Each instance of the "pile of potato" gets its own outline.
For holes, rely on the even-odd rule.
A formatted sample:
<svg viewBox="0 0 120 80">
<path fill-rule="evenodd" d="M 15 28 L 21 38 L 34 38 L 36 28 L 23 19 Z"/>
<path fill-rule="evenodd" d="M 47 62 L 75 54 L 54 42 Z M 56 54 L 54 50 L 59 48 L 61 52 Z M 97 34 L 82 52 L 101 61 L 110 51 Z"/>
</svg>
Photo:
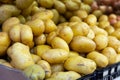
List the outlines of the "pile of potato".
<svg viewBox="0 0 120 80">
<path fill-rule="evenodd" d="M 56 79 L 63 80 L 75 80 L 81 77 L 81 76 L 89 74 L 94 72 L 97 68 L 101 68 L 120 62 L 120 22 L 119 15 L 113 14 L 107 15 L 102 11 L 98 9 L 93 11 L 90 7 L 95 0 L 0 0 L 0 22 L 1 26 L 0 39 L 0 64 L 7 66 L 11 68 L 15 68 L 20 70 L 24 72 L 26 76 L 30 78 L 30 80 L 58 80 Z M 6 57 L 5 59 L 2 57 Z"/>
</svg>

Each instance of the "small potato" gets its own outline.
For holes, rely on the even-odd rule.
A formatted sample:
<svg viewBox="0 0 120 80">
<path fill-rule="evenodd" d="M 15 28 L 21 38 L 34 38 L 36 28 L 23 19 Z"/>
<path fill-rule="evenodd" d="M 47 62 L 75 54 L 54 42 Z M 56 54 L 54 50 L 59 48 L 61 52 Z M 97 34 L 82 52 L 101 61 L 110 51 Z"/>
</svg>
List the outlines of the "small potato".
<svg viewBox="0 0 120 80">
<path fill-rule="evenodd" d="M 41 57 L 42 57 L 42 53 L 43 54 L 48 50 L 52 48 L 48 45 L 39 45 L 34 48 L 34 53 Z"/>
<path fill-rule="evenodd" d="M 82 36 L 77 36 L 75 37 L 74 37 L 70 44 L 71 49 L 74 51 L 81 52 L 81 53 L 85 53 L 90 52 L 95 50 L 96 46 L 95 42 L 92 40 L 86 37 Z"/>
<path fill-rule="evenodd" d="M 104 28 L 108 33 L 110 36 L 115 30 L 113 26 L 106 26 L 108 27 Z"/>
<path fill-rule="evenodd" d="M 57 28 L 56 24 L 50 19 L 48 19 L 44 21 L 45 27 L 45 33 L 49 33 L 56 30 Z"/>
<path fill-rule="evenodd" d="M 34 38 L 34 41 L 36 45 L 42 45 L 46 43 L 46 38 L 45 34 L 43 34 L 39 35 L 39 36 Z"/>
<path fill-rule="evenodd" d="M 58 80 L 56 79 L 63 80 L 76 80 L 82 76 L 78 73 L 74 71 L 67 71 L 65 72 L 59 72 L 53 73 L 51 77 L 49 77 L 53 80 Z M 49 79 L 48 78 L 48 80 L 49 80 Z"/>
<path fill-rule="evenodd" d="M 23 73 L 24 72 L 27 77 L 31 80 L 44 80 L 45 76 L 45 72 L 43 68 L 40 66 L 36 64 L 29 66 L 25 69 L 24 69 Z"/>
<path fill-rule="evenodd" d="M 50 64 L 46 61 L 45 60 L 41 60 L 36 63 L 39 65 L 44 69 L 45 73 L 45 78 L 49 78 L 50 77 L 52 73 Z"/>
<path fill-rule="evenodd" d="M 95 38 L 95 34 L 93 30 L 91 29 L 90 28 L 89 32 L 86 37 L 91 38 L 89 39 L 94 39 Z"/>
<path fill-rule="evenodd" d="M 25 17 L 23 15 L 19 15 L 18 18 L 23 25 L 26 21 Z"/>
<path fill-rule="evenodd" d="M 54 2 L 54 0 L 38 0 L 38 3 L 43 7 L 47 8 L 51 8 L 53 6 Z"/>
<path fill-rule="evenodd" d="M 49 33 L 47 37 L 46 37 L 48 45 L 49 44 L 51 44 L 51 42 L 57 35 L 57 33 L 53 31 L 54 32 Z"/>
<path fill-rule="evenodd" d="M 13 68 L 11 64 L 5 60 L 4 59 L 0 59 L 0 64 L 8 67 Z"/>
<path fill-rule="evenodd" d="M 108 42 L 108 37 L 104 35 L 98 34 L 100 35 L 96 35 L 94 39 L 94 40 L 96 44 L 96 48 L 97 50 L 101 50 L 105 48 L 106 46 L 107 48 Z"/>
<path fill-rule="evenodd" d="M 12 17 L 8 19 L 2 24 L 2 31 L 5 32 L 9 32 L 9 28 L 10 30 L 12 26 L 13 27 L 15 25 L 20 23 L 20 20 L 16 17 Z"/>
<path fill-rule="evenodd" d="M 70 22 L 82 22 L 81 18 L 80 18 L 77 16 L 73 16 L 70 18 Z"/>
<path fill-rule="evenodd" d="M 47 50 L 43 55 L 42 53 L 42 58 L 51 64 L 55 64 L 62 63 L 69 57 L 69 54 L 66 50 L 62 49 L 51 49 Z"/>
<path fill-rule="evenodd" d="M 83 2 L 89 5 L 90 5 L 95 1 L 93 0 L 83 0 Z"/>
<path fill-rule="evenodd" d="M 102 21 L 108 21 L 108 16 L 106 15 L 101 15 L 99 18 L 99 22 Z"/>
<path fill-rule="evenodd" d="M 116 63 L 117 55 L 117 54 L 114 48 L 110 47 L 106 47 L 102 52 L 102 54 L 106 56 L 108 58 L 109 64 L 110 65 Z"/>
<path fill-rule="evenodd" d="M 37 63 L 40 59 L 41 61 L 41 57 L 39 57 L 39 56 L 35 54 L 31 54 L 32 58 L 34 62 L 35 63 Z"/>
<path fill-rule="evenodd" d="M 74 12 L 74 15 L 79 17 L 81 19 L 85 19 L 88 15 L 88 13 L 84 10 L 78 10 Z"/>
<path fill-rule="evenodd" d="M 96 25 L 97 19 L 97 17 L 95 15 L 91 14 L 89 14 L 85 20 L 87 24 L 88 23 L 90 25 Z"/>
<path fill-rule="evenodd" d="M 84 22 L 80 22 L 72 26 L 70 26 L 74 34 L 74 36 L 85 36 L 89 33 L 90 27 Z"/>
<path fill-rule="evenodd" d="M 91 6 L 87 4 L 83 3 L 81 3 L 80 6 L 80 10 L 84 10 L 88 13 L 92 12 L 91 11 Z"/>
<path fill-rule="evenodd" d="M 66 8 L 65 4 L 61 1 L 57 0 L 54 0 L 54 6 L 57 11 L 62 14 L 66 12 Z"/>
<path fill-rule="evenodd" d="M 35 13 L 32 17 L 32 20 L 37 19 L 45 20 L 50 19 L 54 18 L 52 17 L 54 16 L 52 11 L 50 10 L 43 10 L 43 11 Z"/>
<path fill-rule="evenodd" d="M 117 29 L 112 33 L 111 34 L 111 35 L 116 37 L 116 38 L 120 40 L 120 29 L 119 28 Z"/>
<path fill-rule="evenodd" d="M 69 52 L 69 47 L 66 41 L 63 39 L 59 37 L 55 37 L 51 42 L 51 46 L 54 48 L 63 49 Z"/>
<path fill-rule="evenodd" d="M 94 72 L 96 68 L 96 64 L 93 60 L 81 57 L 82 56 L 73 56 L 75 57 L 71 57 L 66 60 L 64 64 L 65 69 L 68 70 L 77 72 L 83 74 L 89 74 Z"/>
<path fill-rule="evenodd" d="M 95 10 L 91 13 L 93 14 L 98 18 L 102 15 L 103 15 L 102 11 L 100 10 Z"/>
<path fill-rule="evenodd" d="M 67 26 L 65 27 L 64 27 L 59 31 L 58 36 L 65 40 L 68 44 L 70 43 L 73 37 L 73 32 L 71 28 Z"/>
<path fill-rule="evenodd" d="M 93 60 L 94 60 L 98 67 L 106 67 L 108 64 L 108 58 L 104 55 L 96 51 L 91 51 L 93 52 L 88 53 L 87 58 Z"/>
<path fill-rule="evenodd" d="M 78 56 L 80 56 L 78 52 L 72 51 L 69 52 L 69 57 Z"/>
<path fill-rule="evenodd" d="M 52 73 L 64 71 L 64 67 L 63 64 L 52 64 L 51 67 Z"/>
<path fill-rule="evenodd" d="M 43 21 L 39 19 L 35 19 L 35 20 L 28 21 L 26 24 L 27 26 L 28 24 L 31 28 L 34 36 L 38 36 L 42 34 L 45 30 L 45 26 Z"/>
<path fill-rule="evenodd" d="M 53 15 L 54 15 L 52 19 L 53 20 L 56 25 L 59 21 L 60 14 L 59 13 L 56 9 L 52 9 Z"/>
<path fill-rule="evenodd" d="M 102 28 L 107 28 L 105 27 L 110 26 L 110 22 L 108 21 L 100 21 L 98 24 L 99 27 Z"/>
<path fill-rule="evenodd" d="M 21 43 L 17 42 L 15 43 L 10 47 L 8 48 L 7 53 L 8 55 L 11 59 L 11 61 L 13 65 L 11 65 L 15 67 L 15 68 L 23 70 L 24 69 L 28 67 L 29 66 L 33 65 L 34 63 L 34 62 L 31 55 L 29 51 L 29 47 Z"/>
<path fill-rule="evenodd" d="M 6 51 L 9 46 L 11 42 L 11 41 L 8 34 L 5 32 L 0 32 L 0 56 L 2 56 L 6 54 Z"/>
</svg>

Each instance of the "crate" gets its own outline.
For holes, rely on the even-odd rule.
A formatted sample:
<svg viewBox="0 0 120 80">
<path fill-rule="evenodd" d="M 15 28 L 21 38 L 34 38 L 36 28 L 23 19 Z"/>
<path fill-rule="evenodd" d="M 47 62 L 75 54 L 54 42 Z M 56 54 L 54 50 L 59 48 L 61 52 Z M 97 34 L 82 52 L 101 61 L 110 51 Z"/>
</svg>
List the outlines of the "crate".
<svg viewBox="0 0 120 80">
<path fill-rule="evenodd" d="M 87 75 L 84 76 L 78 79 L 79 80 L 112 80 L 118 77 L 120 77 L 120 62 L 106 67 L 105 68 L 97 69 L 94 73 Z"/>
</svg>

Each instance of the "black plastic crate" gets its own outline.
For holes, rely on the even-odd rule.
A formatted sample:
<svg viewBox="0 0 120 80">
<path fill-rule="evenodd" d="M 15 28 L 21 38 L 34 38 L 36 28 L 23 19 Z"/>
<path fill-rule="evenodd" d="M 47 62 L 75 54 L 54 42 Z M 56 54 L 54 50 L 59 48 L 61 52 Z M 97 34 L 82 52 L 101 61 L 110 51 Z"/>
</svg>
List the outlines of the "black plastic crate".
<svg viewBox="0 0 120 80">
<path fill-rule="evenodd" d="M 79 80 L 112 80 L 118 77 L 120 77 L 120 62 L 106 67 L 105 68 L 97 69 L 94 73 L 87 75 L 84 76 L 78 79 Z"/>
</svg>

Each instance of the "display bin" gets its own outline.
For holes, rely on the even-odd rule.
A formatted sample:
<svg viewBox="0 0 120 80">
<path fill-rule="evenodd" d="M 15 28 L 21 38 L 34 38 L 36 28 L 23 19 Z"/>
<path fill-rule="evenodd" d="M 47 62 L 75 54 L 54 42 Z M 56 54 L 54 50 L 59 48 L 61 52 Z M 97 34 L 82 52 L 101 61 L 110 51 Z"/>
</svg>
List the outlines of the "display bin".
<svg viewBox="0 0 120 80">
<path fill-rule="evenodd" d="M 84 76 L 78 79 L 79 80 L 113 80 L 119 77 L 120 77 L 120 62 L 106 67 L 105 68 L 97 69 L 94 73 L 87 75 Z M 119 80 L 120 80 L 120 79 L 119 78 Z"/>
</svg>

